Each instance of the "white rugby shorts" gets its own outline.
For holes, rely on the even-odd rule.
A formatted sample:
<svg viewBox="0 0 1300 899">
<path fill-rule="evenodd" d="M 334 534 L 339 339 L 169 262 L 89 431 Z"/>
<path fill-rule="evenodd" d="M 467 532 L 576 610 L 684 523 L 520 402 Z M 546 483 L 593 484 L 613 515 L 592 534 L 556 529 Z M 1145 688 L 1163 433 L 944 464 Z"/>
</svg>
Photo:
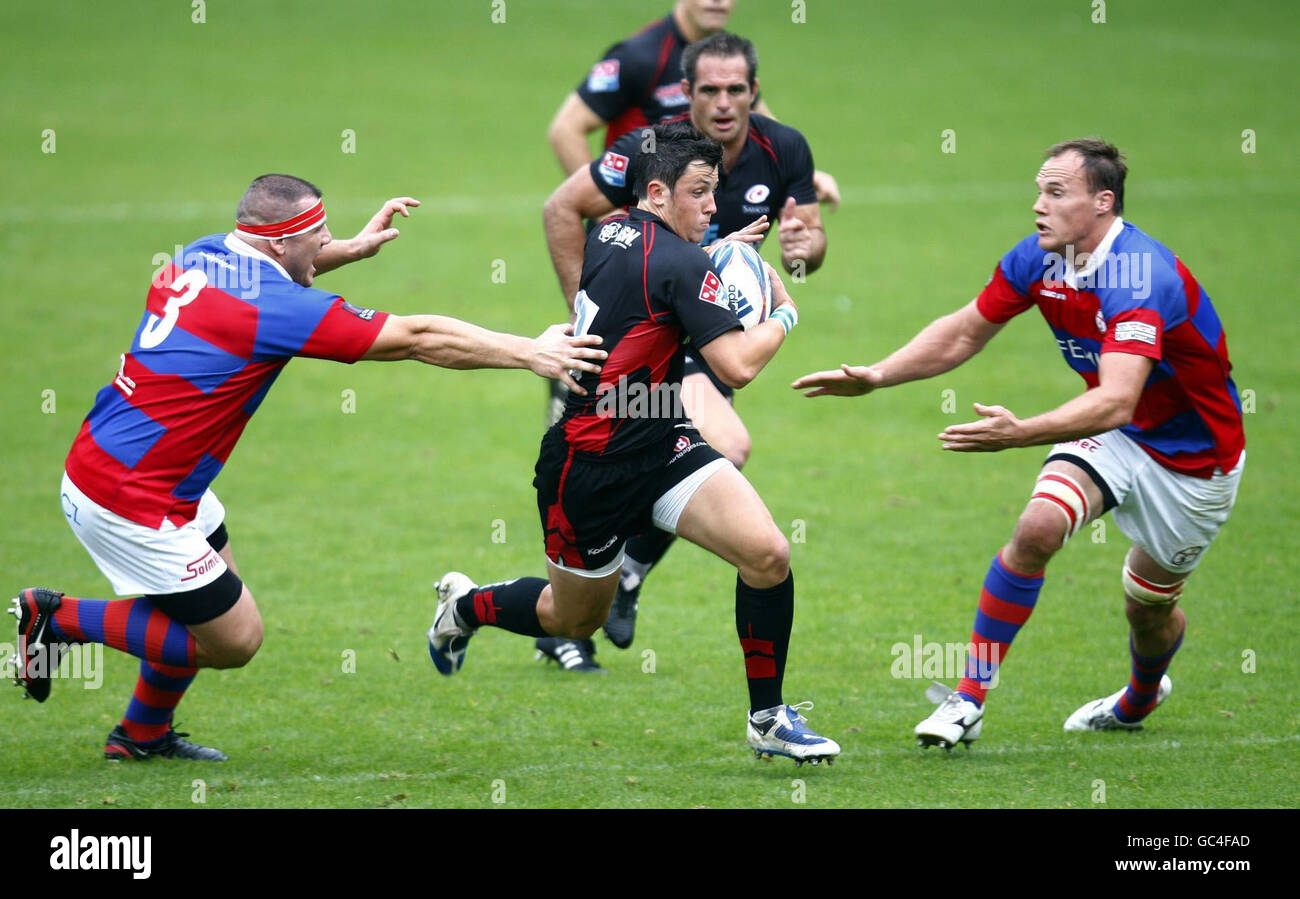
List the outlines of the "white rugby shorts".
<svg viewBox="0 0 1300 899">
<path fill-rule="evenodd" d="M 117 515 L 94 502 L 75 485 L 65 472 L 62 481 L 61 505 L 70 527 L 119 596 L 176 594 L 203 587 L 220 577 L 227 569 L 225 562 L 207 541 L 207 537 L 221 525 L 225 516 L 224 507 L 210 489 L 199 500 L 196 519 L 180 527 L 166 520 L 159 529 L 149 528 Z"/>
<path fill-rule="evenodd" d="M 1190 573 L 1199 563 L 1228 517 L 1234 503 L 1245 462 L 1245 452 L 1230 473 L 1218 469 L 1208 480 L 1176 472 L 1162 466 L 1129 437 L 1117 429 L 1096 436 L 1053 445 L 1048 458 L 1065 456 L 1079 459 L 1103 480 L 1117 503 L 1112 512 L 1116 524 L 1124 534 L 1163 567 L 1172 572 Z"/>
</svg>

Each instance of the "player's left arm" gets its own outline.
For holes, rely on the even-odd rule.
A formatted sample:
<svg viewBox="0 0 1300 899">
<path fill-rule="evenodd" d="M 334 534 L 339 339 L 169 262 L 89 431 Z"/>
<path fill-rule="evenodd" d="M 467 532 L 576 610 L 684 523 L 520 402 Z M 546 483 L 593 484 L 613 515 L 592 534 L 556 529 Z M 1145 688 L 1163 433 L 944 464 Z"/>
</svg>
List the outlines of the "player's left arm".
<svg viewBox="0 0 1300 899">
<path fill-rule="evenodd" d="M 586 394 L 571 375 L 571 371 L 598 372 L 607 352 L 594 348 L 604 341 L 599 335 L 573 335 L 571 325 L 553 325 L 536 338 L 531 339 L 516 335 L 491 331 L 471 323 L 440 315 L 389 315 L 370 347 L 359 359 L 369 361 L 391 361 L 412 360 L 448 369 L 527 368 L 542 377 L 559 380 L 581 396 Z"/>
<path fill-rule="evenodd" d="M 350 239 L 333 240 L 319 251 L 312 263 L 318 276 L 355 261 L 376 255 L 383 245 L 399 236 L 400 231 L 392 226 L 393 217 L 399 213 L 404 217 L 409 217 L 409 207 L 418 207 L 421 202 L 410 197 L 398 197 L 387 201 L 356 236 Z"/>
<path fill-rule="evenodd" d="M 827 243 L 818 203 L 798 204 L 792 195 L 787 200 L 779 214 L 778 237 L 781 249 L 782 264 L 787 273 L 794 274 L 801 268 L 804 275 L 811 273 L 821 266 L 825 258 Z"/>
<path fill-rule="evenodd" d="M 1101 353 L 1099 367 L 1099 385 L 1053 410 L 1024 420 L 1019 419 L 1005 407 L 974 404 L 974 410 L 983 417 L 976 422 L 948 427 L 938 435 L 944 449 L 962 452 L 989 452 L 1008 448 L 1052 444 L 1089 437 L 1129 424 L 1156 360 L 1150 356 L 1115 351 Z"/>
<path fill-rule="evenodd" d="M 840 203 L 841 197 L 837 181 L 830 173 L 815 169 L 812 175 L 818 203 L 825 203 L 831 211 L 835 211 Z M 751 107 L 751 111 L 758 114 L 774 120 L 779 121 L 761 96 Z"/>
</svg>

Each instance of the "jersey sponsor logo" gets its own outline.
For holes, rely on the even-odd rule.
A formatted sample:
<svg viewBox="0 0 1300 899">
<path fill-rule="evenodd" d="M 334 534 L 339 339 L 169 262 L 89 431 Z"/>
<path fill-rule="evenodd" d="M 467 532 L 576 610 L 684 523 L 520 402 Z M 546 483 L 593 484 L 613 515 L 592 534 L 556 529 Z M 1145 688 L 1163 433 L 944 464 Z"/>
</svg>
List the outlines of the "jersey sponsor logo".
<svg viewBox="0 0 1300 899">
<path fill-rule="evenodd" d="M 365 321 L 371 321 L 375 315 L 377 310 L 370 308 L 361 308 L 344 301 L 343 306 L 344 310 L 352 314 Z"/>
<path fill-rule="evenodd" d="M 658 87 L 654 92 L 654 98 L 661 105 L 667 107 L 686 105 L 689 101 L 682 89 L 679 81 Z"/>
<path fill-rule="evenodd" d="M 640 237 L 640 231 L 632 226 L 615 222 L 609 222 L 602 226 L 598 236 L 599 241 L 607 243 L 611 242 L 625 249 L 630 248 L 633 242 Z"/>
<path fill-rule="evenodd" d="M 1077 342 L 1072 338 L 1063 339 L 1057 338 L 1058 347 L 1067 359 L 1077 359 L 1091 363 L 1093 368 L 1099 367 L 1099 356 L 1089 348 Z"/>
<path fill-rule="evenodd" d="M 763 202 L 770 195 L 770 188 L 764 184 L 755 184 L 748 189 L 744 195 L 746 202 L 753 204 L 758 204 Z"/>
<path fill-rule="evenodd" d="M 1155 325 L 1136 321 L 1125 321 L 1117 324 L 1114 338 L 1116 342 L 1136 341 L 1155 346 L 1157 339 L 1157 331 Z"/>
<path fill-rule="evenodd" d="M 711 271 L 706 273 L 699 294 L 699 299 L 726 308 L 730 308 L 726 298 L 720 295 L 722 283 L 716 274 Z"/>
<path fill-rule="evenodd" d="M 589 556 L 596 556 L 612 547 L 619 540 L 619 536 L 616 534 L 603 545 L 599 547 L 585 550 Z"/>
<path fill-rule="evenodd" d="M 218 564 L 221 558 L 214 551 L 210 550 L 202 556 L 186 565 L 186 570 L 190 573 L 185 577 L 181 578 L 181 582 L 188 581 L 207 573 L 214 569 Z"/>
<path fill-rule="evenodd" d="M 691 442 L 690 438 L 684 435 L 679 437 L 674 446 L 674 452 L 681 452 L 690 446 Z"/>
<path fill-rule="evenodd" d="M 616 59 L 598 61 L 592 68 L 587 79 L 587 88 L 591 93 L 612 92 L 618 90 L 619 86 L 620 62 Z"/>
<path fill-rule="evenodd" d="M 1172 565 L 1179 567 L 1189 564 L 1204 550 L 1205 546 L 1193 546 L 1181 550 L 1175 553 L 1171 558 Z"/>
<path fill-rule="evenodd" d="M 599 173 L 603 179 L 612 186 L 621 187 L 625 186 L 629 161 L 628 157 L 608 150 L 602 158 L 598 168 Z"/>
<path fill-rule="evenodd" d="M 1064 293 L 1059 292 L 1043 287 L 1040 290 L 1040 295 L 1055 299 L 1064 300 L 1068 299 L 1068 295 Z"/>
<path fill-rule="evenodd" d="M 742 204 L 742 213 L 749 215 L 762 215 L 770 213 L 770 207 L 766 205 L 758 206 L 747 204 Z"/>
<path fill-rule="evenodd" d="M 1099 332 L 1104 334 L 1106 330 L 1106 320 L 1099 309 L 1096 314 L 1095 323 Z"/>
</svg>

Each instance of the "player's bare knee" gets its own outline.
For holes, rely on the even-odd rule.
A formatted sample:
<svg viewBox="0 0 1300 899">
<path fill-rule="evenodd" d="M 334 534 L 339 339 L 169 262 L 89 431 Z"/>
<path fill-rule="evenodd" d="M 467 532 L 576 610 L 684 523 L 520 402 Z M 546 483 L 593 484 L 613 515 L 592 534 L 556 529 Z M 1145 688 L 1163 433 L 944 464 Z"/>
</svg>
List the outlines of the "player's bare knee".
<svg viewBox="0 0 1300 899">
<path fill-rule="evenodd" d="M 1055 553 L 1062 548 L 1066 535 L 1066 527 L 1060 516 L 1036 504 L 1031 504 L 1021 515 L 1012 538 L 1012 549 L 1022 567 L 1034 570 L 1041 570 Z"/>
<path fill-rule="evenodd" d="M 1163 629 L 1178 607 L 1176 600 L 1157 604 L 1147 604 L 1136 601 L 1129 597 L 1126 603 L 1126 617 L 1132 630 L 1138 634 Z"/>
<path fill-rule="evenodd" d="M 760 589 L 775 586 L 785 581 L 789 574 L 790 551 L 788 541 L 780 531 L 773 527 L 763 540 L 756 543 L 753 550 L 740 570 L 742 578 L 752 586 Z"/>
</svg>

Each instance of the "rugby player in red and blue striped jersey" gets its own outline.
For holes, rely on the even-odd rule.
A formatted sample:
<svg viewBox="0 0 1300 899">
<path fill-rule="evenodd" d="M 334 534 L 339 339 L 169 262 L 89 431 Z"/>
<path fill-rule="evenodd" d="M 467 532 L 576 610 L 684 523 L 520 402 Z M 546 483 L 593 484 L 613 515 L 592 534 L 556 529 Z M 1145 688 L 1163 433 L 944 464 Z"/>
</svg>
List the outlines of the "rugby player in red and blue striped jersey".
<svg viewBox="0 0 1300 899">
<path fill-rule="evenodd" d="M 124 600 L 81 599 L 38 587 L 22 590 L 9 609 L 18 619 L 17 683 L 43 702 L 60 655 L 69 643 L 102 643 L 141 658 L 140 678 L 124 718 L 108 737 L 105 754 L 110 759 L 159 756 L 225 760 L 220 751 L 185 741 L 171 727 L 173 711 L 200 667 L 237 668 L 250 661 L 262 642 L 262 622 L 252 595 L 237 573 L 224 524 L 224 509 L 209 487 L 285 364 L 296 355 L 344 362 L 414 360 L 449 368 L 523 368 L 576 385 L 568 371 L 597 372 L 599 338 L 565 336 L 571 328 L 557 325 L 535 340 L 492 332 L 440 315 L 399 316 L 353 306 L 334 294 L 311 287 L 314 275 L 371 255 L 399 234 L 391 219 L 419 202 L 409 198 L 390 199 L 355 238 L 332 243 L 320 191 L 308 182 L 286 175 L 265 175 L 253 181 L 239 204 L 235 231 L 201 237 L 156 273 L 133 341 L 112 381 L 99 392 L 67 458 L 60 499 L 69 525 Z"/>
<path fill-rule="evenodd" d="M 808 374 L 793 383 L 813 395 L 856 395 L 949 371 L 978 352 L 1009 320 L 1036 305 L 1043 314 L 1068 365 L 1083 377 L 1088 390 L 1054 410 L 1022 420 L 1003 407 L 974 404 L 981 421 L 946 428 L 939 436 L 944 449 L 968 453 L 1038 445 L 1053 445 L 1009 543 L 993 559 L 981 592 L 964 676 L 954 691 L 932 695 L 939 707 L 914 729 L 922 745 L 951 746 L 980 736 L 984 700 L 1011 643 L 1036 604 L 1047 563 L 1071 536 L 1108 511 L 1132 544 L 1121 572 L 1130 631 L 1131 680 L 1123 690 L 1081 706 L 1064 722 L 1067 730 L 1135 729 L 1168 695 L 1172 686 L 1166 672 L 1183 638 L 1187 620 L 1177 604 L 1185 582 L 1229 516 L 1244 465 L 1244 430 L 1223 327 L 1206 291 L 1171 251 L 1122 218 L 1126 165 L 1117 148 L 1100 140 L 1082 139 L 1054 145 L 1037 175 L 1036 234 L 1031 234 L 1004 256 L 980 296 L 961 310 L 935 321 L 903 347 L 875 365 Z"/>
</svg>

